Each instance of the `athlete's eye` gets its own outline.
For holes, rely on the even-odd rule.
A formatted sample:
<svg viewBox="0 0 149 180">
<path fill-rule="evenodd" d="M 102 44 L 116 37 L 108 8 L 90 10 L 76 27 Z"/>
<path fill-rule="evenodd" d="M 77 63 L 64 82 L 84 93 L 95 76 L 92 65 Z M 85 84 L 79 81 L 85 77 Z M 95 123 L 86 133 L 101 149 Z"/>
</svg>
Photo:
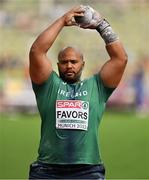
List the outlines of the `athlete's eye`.
<svg viewBox="0 0 149 180">
<path fill-rule="evenodd" d="M 79 61 L 75 60 L 72 60 L 70 62 L 73 64 L 75 64 Z"/>
<path fill-rule="evenodd" d="M 60 64 L 64 65 L 69 63 L 74 64 L 78 63 L 78 61 L 76 60 L 72 60 L 66 61 L 68 60 L 63 60 L 59 62 Z"/>
<path fill-rule="evenodd" d="M 68 61 L 63 60 L 63 61 L 58 62 L 63 65 L 68 63 Z"/>
</svg>

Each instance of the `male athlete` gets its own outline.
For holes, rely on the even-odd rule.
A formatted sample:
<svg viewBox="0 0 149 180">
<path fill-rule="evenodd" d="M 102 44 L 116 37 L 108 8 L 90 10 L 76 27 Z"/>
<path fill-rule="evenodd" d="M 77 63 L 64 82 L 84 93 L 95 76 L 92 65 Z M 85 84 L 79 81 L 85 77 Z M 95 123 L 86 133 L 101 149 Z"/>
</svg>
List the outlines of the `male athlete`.
<svg viewBox="0 0 149 180">
<path fill-rule="evenodd" d="M 127 56 L 118 37 L 109 24 L 98 12 L 94 12 L 92 20 L 87 24 L 77 24 L 75 20 L 75 16 L 84 16 L 85 9 L 81 6 L 72 9 L 59 18 L 45 30 L 40 34 L 33 44 L 30 51 L 30 74 L 37 103 L 41 119 L 41 136 L 39 148 L 39 155 L 36 162 L 31 163 L 29 177 L 31 179 L 104 179 L 105 175 L 105 171 L 103 163 L 100 156 L 98 140 L 98 129 L 107 100 L 120 81 L 124 71 L 127 61 Z M 80 50 L 72 46 L 62 49 L 58 55 L 58 63 L 59 77 L 52 68 L 51 62 L 46 55 L 48 51 L 61 31 L 66 26 L 79 26 L 85 29 L 92 29 L 100 35 L 103 39 L 105 41 L 107 53 L 109 54 L 110 58 L 103 66 L 98 73 L 85 80 L 80 79 L 85 62 L 84 63 L 83 55 Z"/>
</svg>

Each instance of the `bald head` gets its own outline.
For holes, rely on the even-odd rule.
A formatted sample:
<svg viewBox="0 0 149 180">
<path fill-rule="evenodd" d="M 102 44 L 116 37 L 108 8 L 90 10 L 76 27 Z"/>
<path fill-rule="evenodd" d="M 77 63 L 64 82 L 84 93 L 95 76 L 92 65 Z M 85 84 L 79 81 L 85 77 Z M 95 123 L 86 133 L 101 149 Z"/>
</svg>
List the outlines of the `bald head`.
<svg viewBox="0 0 149 180">
<path fill-rule="evenodd" d="M 72 52 L 76 53 L 76 54 L 81 57 L 80 58 L 83 62 L 83 55 L 81 51 L 76 47 L 72 46 L 67 46 L 69 47 L 66 47 L 61 50 L 60 51 L 58 55 L 58 61 L 59 61 L 64 57 L 68 54 L 66 53 Z"/>
</svg>

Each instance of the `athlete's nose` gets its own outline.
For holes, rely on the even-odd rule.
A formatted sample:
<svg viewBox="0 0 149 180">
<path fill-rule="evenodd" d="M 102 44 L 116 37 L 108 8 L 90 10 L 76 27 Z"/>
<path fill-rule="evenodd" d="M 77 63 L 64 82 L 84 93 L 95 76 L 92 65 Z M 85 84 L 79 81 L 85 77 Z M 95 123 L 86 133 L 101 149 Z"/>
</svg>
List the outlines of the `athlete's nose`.
<svg viewBox="0 0 149 180">
<path fill-rule="evenodd" d="M 68 69 L 72 68 L 72 63 L 70 62 L 67 63 L 67 67 Z"/>
</svg>

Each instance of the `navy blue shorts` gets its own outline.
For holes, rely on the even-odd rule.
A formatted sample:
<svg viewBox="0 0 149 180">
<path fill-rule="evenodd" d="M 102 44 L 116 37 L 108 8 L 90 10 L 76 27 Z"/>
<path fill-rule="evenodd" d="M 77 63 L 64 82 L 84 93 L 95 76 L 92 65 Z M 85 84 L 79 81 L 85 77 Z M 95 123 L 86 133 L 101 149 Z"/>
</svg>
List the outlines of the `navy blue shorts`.
<svg viewBox="0 0 149 180">
<path fill-rule="evenodd" d="M 30 179 L 98 179 L 102 180 L 105 179 L 105 170 L 104 165 L 91 165 L 83 164 L 69 165 L 65 165 L 47 164 L 39 162 L 35 162 L 30 165 L 29 178 Z"/>
</svg>

